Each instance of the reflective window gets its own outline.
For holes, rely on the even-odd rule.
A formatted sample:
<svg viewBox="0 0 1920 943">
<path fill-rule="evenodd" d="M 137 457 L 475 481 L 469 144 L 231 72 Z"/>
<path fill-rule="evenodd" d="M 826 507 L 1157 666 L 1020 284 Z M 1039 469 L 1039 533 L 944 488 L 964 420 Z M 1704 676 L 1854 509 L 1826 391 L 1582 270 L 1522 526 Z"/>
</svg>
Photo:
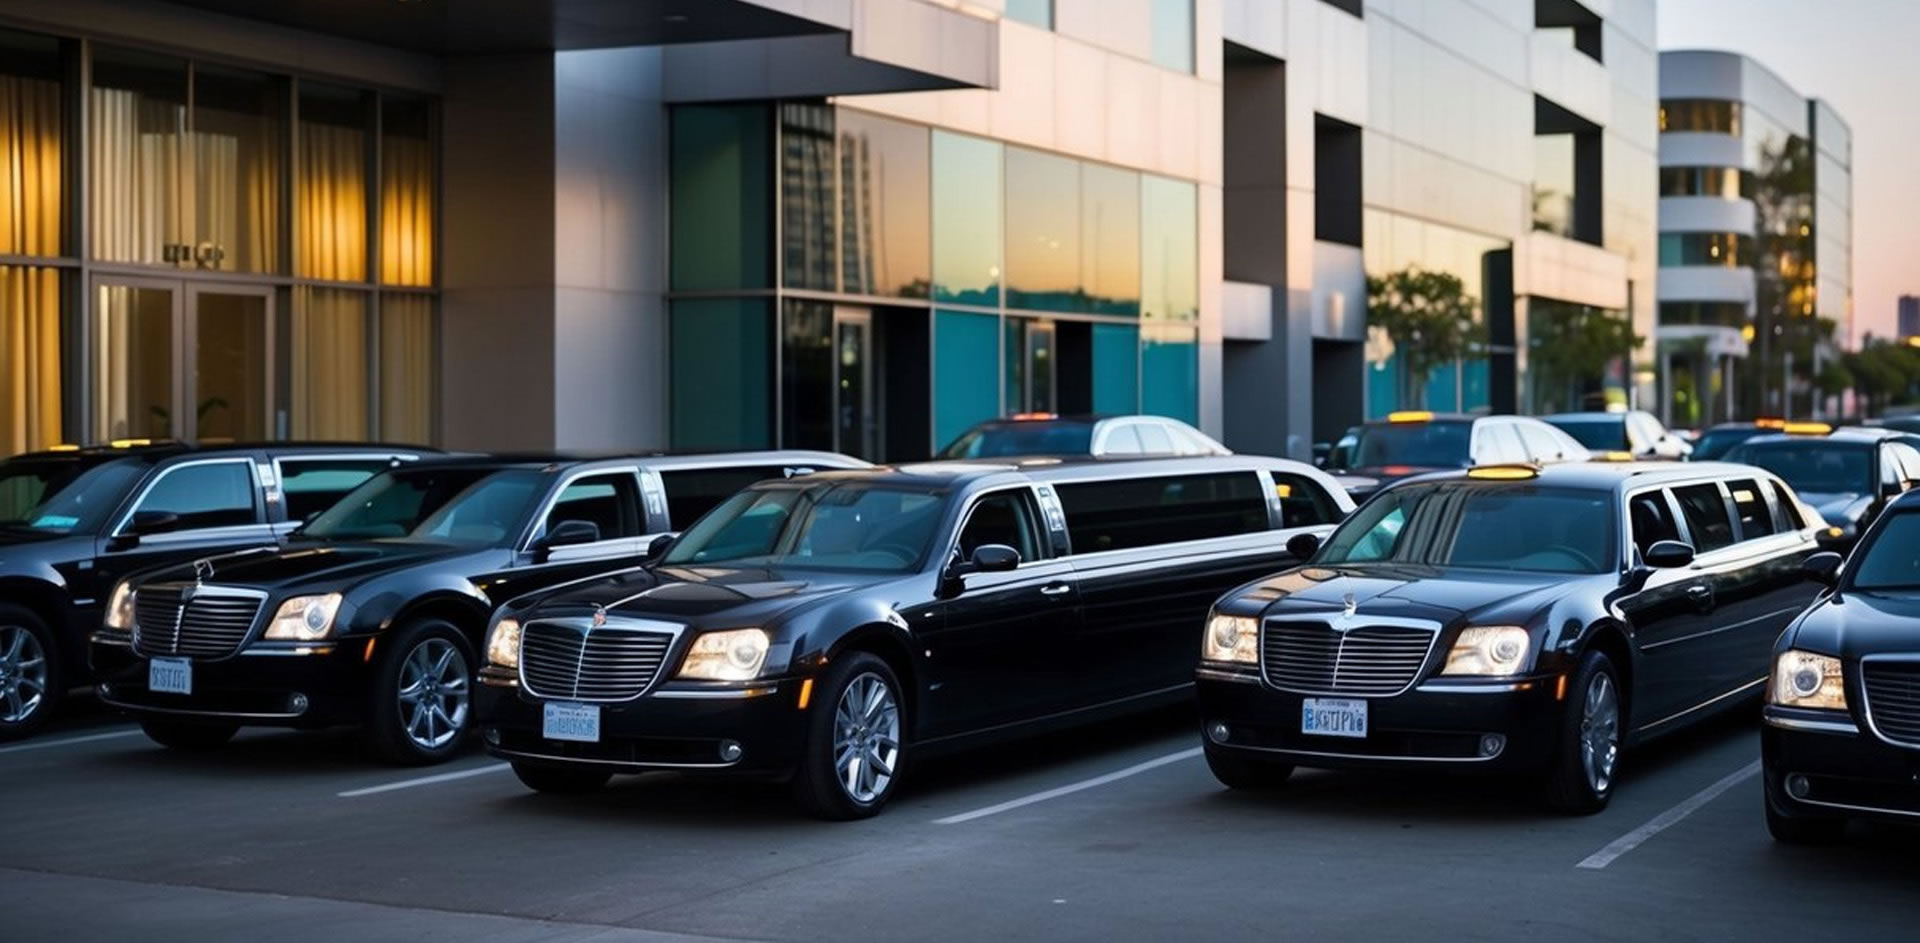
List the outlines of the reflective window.
<svg viewBox="0 0 1920 943">
<path fill-rule="evenodd" d="M 1752 199 L 1754 194 L 1754 181 L 1751 173 L 1736 168 L 1720 167 L 1661 167 L 1659 173 L 1659 192 L 1661 196 L 1709 196 L 1730 199 Z"/>
<path fill-rule="evenodd" d="M 910 572 L 925 557 L 946 500 L 942 495 L 849 482 L 824 482 L 807 488 L 785 487 L 740 491 L 686 531 L 663 559 L 663 566 L 731 563 L 739 565 L 889 572 Z"/>
<path fill-rule="evenodd" d="M 543 526 L 543 533 L 551 533 L 562 523 L 579 521 L 592 525 L 599 540 L 639 537 L 644 533 L 644 517 L 637 479 L 632 472 L 623 471 L 582 477 L 567 485 L 556 498 Z"/>
<path fill-rule="evenodd" d="M 1724 233 L 1662 233 L 1659 238 L 1659 265 L 1664 266 L 1698 266 L 1751 267 L 1757 260 L 1753 237 L 1744 234 Z"/>
<path fill-rule="evenodd" d="M 1680 504 L 1691 534 L 1696 552 L 1704 553 L 1730 546 L 1734 541 L 1732 522 L 1728 515 L 1719 487 L 1713 484 L 1703 484 L 1672 489 L 1673 494 Z"/>
<path fill-rule="evenodd" d="M 1451 481 L 1444 483 L 1393 488 L 1371 499 L 1331 535 L 1315 562 L 1331 565 L 1384 560 L 1524 572 L 1598 573 L 1607 571 L 1615 559 L 1614 543 L 1616 506 L 1608 492 L 1539 487 L 1530 485 L 1489 485 Z M 1511 521 L 1525 518 L 1528 527 L 1512 527 Z"/>
<path fill-rule="evenodd" d="M 66 212 L 71 196 L 63 178 L 67 116 L 62 86 L 64 63 L 59 39 L 0 29 L 0 182 L 0 246 L 0 255 L 65 256 Z M 0 303 L 0 318 L 4 318 L 6 305 Z"/>
<path fill-rule="evenodd" d="M 394 470 L 375 476 L 316 518 L 301 532 L 304 536 L 324 540 L 413 539 L 469 545 L 496 545 L 518 535 L 536 500 L 546 492 L 547 476 L 534 471 L 454 467 Z"/>
<path fill-rule="evenodd" d="M 1534 136 L 1535 158 L 1532 199 L 1533 229 L 1572 238 L 1574 232 L 1575 200 L 1575 137 L 1571 134 L 1538 134 Z"/>
<path fill-rule="evenodd" d="M 381 283 L 390 285 L 425 286 L 433 284 L 435 195 L 435 159 L 431 133 L 429 102 L 388 95 L 382 99 L 380 157 L 380 209 Z"/>
<path fill-rule="evenodd" d="M 945 459 L 961 459 L 1037 455 L 1085 455 L 1091 453 L 1093 428 L 1091 423 L 1073 420 L 1035 421 L 1029 419 L 982 423 L 955 439 L 940 451 L 938 457 Z"/>
<path fill-rule="evenodd" d="M 1141 278 L 1141 178 L 1138 173 L 1104 165 L 1081 164 L 1080 235 L 1080 273 L 1091 313 L 1133 316 L 1140 314 Z"/>
<path fill-rule="evenodd" d="M 1253 471 L 1233 473 L 1129 478 L 1092 482 L 1057 484 L 1055 488 L 1062 504 L 1073 551 L 1077 554 L 1142 547 L 1259 532 L 1269 529 L 1267 501 L 1259 478 Z"/>
<path fill-rule="evenodd" d="M 1774 533 L 1772 516 L 1764 495 L 1755 481 L 1748 479 L 1742 479 L 1727 482 L 1740 525 L 1741 540 L 1750 540 Z"/>
<path fill-rule="evenodd" d="M 284 497 L 286 515 L 290 520 L 301 521 L 311 515 L 323 512 L 374 475 L 386 469 L 390 463 L 384 458 L 342 460 L 334 459 L 284 459 L 278 463 L 281 490 Z"/>
<path fill-rule="evenodd" d="M 1089 307 L 1081 271 L 1080 164 L 1071 159 L 1018 148 L 1006 149 L 1006 237 L 1007 307 L 1056 311 L 1084 311 Z"/>
<path fill-rule="evenodd" d="M 698 449 L 764 448 L 772 445 L 773 431 L 771 419 L 772 335 L 768 305 L 763 299 L 679 299 L 670 304 L 670 436 L 675 448 Z"/>
<path fill-rule="evenodd" d="M 121 504 L 135 484 L 143 477 L 150 466 L 136 461 L 113 461 L 86 468 L 75 462 L 42 463 L 14 461 L 0 463 L 0 522 L 55 533 L 93 532 L 105 524 L 107 515 Z"/>
<path fill-rule="evenodd" d="M 1659 112 L 1659 129 L 1663 132 L 1713 132 L 1737 135 L 1741 133 L 1742 105 L 1737 101 L 1706 99 L 1670 99 L 1661 101 Z"/>
<path fill-rule="evenodd" d="M 1681 539 L 1678 527 L 1663 491 L 1655 491 L 1634 496 L 1629 503 L 1629 516 L 1632 538 L 1636 547 L 1643 556 L 1649 552 L 1654 543 L 1668 540 L 1677 541 Z"/>
<path fill-rule="evenodd" d="M 193 247 L 194 260 L 201 269 L 248 272 L 281 272 L 285 270 L 281 219 L 282 183 L 286 175 L 288 137 L 286 115 L 287 81 L 278 77 L 196 63 L 193 81 L 192 156 L 195 174 L 185 233 Z"/>
<path fill-rule="evenodd" d="M 1142 317 L 1186 321 L 1196 320 L 1198 309 L 1198 282 L 1197 191 L 1193 183 L 1150 175 L 1142 175 Z"/>
<path fill-rule="evenodd" d="M 181 263 L 190 237 L 179 198 L 180 170 L 187 158 L 187 62 L 174 58 L 96 45 L 92 65 L 93 86 L 89 96 L 88 137 L 90 179 L 99 182 L 90 199 L 91 251 L 100 260 L 172 265 Z"/>
<path fill-rule="evenodd" d="M 1362 429 L 1355 450 L 1355 467 L 1373 467 L 1391 465 L 1443 468 L 1465 468 L 1471 463 L 1470 449 L 1473 423 L 1469 421 L 1434 421 L 1428 422 L 1369 424 Z M 1519 444 L 1516 438 L 1510 445 L 1517 448 Z"/>
<path fill-rule="evenodd" d="M 373 116 L 369 93 L 303 81 L 299 103 L 299 134 L 296 154 L 295 199 L 297 227 L 294 237 L 294 269 L 297 276 L 333 281 L 366 281 L 369 246 L 367 218 L 370 188 L 369 127 Z"/>
<path fill-rule="evenodd" d="M 833 450 L 835 418 L 833 410 L 833 390 L 835 367 L 833 340 L 833 306 L 829 303 L 788 298 L 783 303 L 781 334 L 781 388 L 783 445 L 793 448 Z"/>
<path fill-rule="evenodd" d="M 163 472 L 135 506 L 133 514 L 160 513 L 178 515 L 178 520 L 171 529 L 180 530 L 257 524 L 260 520 L 252 462 L 241 460 L 185 465 Z"/>
<path fill-rule="evenodd" d="M 931 180 L 930 131 L 924 128 L 843 109 L 837 113 L 839 181 L 842 290 L 854 294 L 927 298 L 931 283 Z"/>
<path fill-rule="evenodd" d="M 708 468 L 660 472 L 662 484 L 666 494 L 670 529 L 684 530 L 724 500 L 760 481 L 787 477 L 783 467 L 745 467 L 741 468 Z"/>
<path fill-rule="evenodd" d="M 673 108 L 670 117 L 669 200 L 671 288 L 679 292 L 771 287 L 772 123 L 766 105 L 687 105 Z"/>
<path fill-rule="evenodd" d="M 1773 492 L 1775 505 L 1779 508 L 1781 520 L 1786 528 L 1792 530 L 1797 530 L 1804 527 L 1805 523 L 1801 516 L 1798 503 L 1793 499 L 1788 491 L 1778 481 L 1771 484 Z"/>
<path fill-rule="evenodd" d="M 934 187 L 932 205 L 934 229 L 934 296 L 935 300 L 982 306 L 1000 305 L 1002 215 L 1002 159 L 1000 143 L 936 130 L 933 135 L 932 159 Z"/>
<path fill-rule="evenodd" d="M 1194 72 L 1194 0 L 1152 0 L 1152 58 L 1154 62 L 1168 69 L 1189 73 Z"/>
<path fill-rule="evenodd" d="M 1852 578 L 1852 588 L 1861 590 L 1920 588 L 1920 513 L 1906 512 L 1891 516 L 1867 545 L 1856 553 L 1859 562 Z"/>
<path fill-rule="evenodd" d="M 1023 487 L 983 497 L 972 509 L 959 535 L 955 554 L 961 559 L 970 559 L 980 547 L 990 545 L 1006 546 L 1016 551 L 1022 563 L 1040 559 L 1042 543 L 1039 539 L 1029 489 Z"/>
<path fill-rule="evenodd" d="M 836 289 L 837 211 L 834 181 L 836 177 L 834 109 L 823 104 L 785 103 L 780 106 L 782 202 L 783 282 L 787 287 L 832 291 Z"/>
<path fill-rule="evenodd" d="M 1049 30 L 1053 29 L 1053 0 L 1006 0 L 1006 7 L 1004 16 L 1008 19 L 1025 23 Z"/>
</svg>

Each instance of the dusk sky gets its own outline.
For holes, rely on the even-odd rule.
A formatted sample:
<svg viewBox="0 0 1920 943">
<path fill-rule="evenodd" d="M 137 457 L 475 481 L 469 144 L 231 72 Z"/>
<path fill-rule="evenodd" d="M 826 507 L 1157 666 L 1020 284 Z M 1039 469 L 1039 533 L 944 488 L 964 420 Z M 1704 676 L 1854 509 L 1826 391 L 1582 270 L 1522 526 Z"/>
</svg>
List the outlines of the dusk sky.
<svg viewBox="0 0 1920 943">
<path fill-rule="evenodd" d="M 1715 49 L 1744 53 L 1765 64 L 1803 95 L 1828 100 L 1851 126 L 1854 145 L 1854 290 L 1856 339 L 1868 332 L 1884 337 L 1894 333 L 1897 297 L 1903 293 L 1920 293 L 1920 273 L 1913 265 L 1920 229 L 1920 126 L 1915 114 L 1920 102 L 1920 70 L 1913 69 L 1914 45 L 1920 38 L 1920 3 L 1913 0 L 1659 0 L 1658 41 L 1661 49 Z"/>
</svg>

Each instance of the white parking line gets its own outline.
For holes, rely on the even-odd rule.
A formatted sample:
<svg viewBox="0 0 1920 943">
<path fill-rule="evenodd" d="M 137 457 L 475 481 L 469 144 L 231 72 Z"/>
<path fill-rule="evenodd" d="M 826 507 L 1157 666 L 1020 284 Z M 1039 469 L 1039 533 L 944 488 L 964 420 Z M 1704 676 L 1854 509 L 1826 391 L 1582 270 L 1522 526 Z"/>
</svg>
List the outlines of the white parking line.
<svg viewBox="0 0 1920 943">
<path fill-rule="evenodd" d="M 38 741 L 12 746 L 0 747 L 0 754 L 52 748 L 83 743 L 141 735 L 142 731 L 138 729 L 128 729 L 103 733 L 71 737 L 53 740 Z"/>
<path fill-rule="evenodd" d="M 352 798 L 453 781 L 510 769 L 510 765 L 506 763 L 493 763 L 482 767 L 421 777 L 352 790 L 338 792 L 337 796 L 343 798 Z"/>
<path fill-rule="evenodd" d="M 936 824 L 947 825 L 958 824 L 982 818 L 1115 782 L 1164 766 L 1201 756 L 1202 748 L 1196 747 L 1143 762 L 1111 773 L 967 812 L 934 820 Z"/>
<path fill-rule="evenodd" d="M 1660 832 L 1674 825 L 1733 787 L 1757 774 L 1762 766 L 1757 760 L 1700 791 L 1686 800 L 1616 840 L 1579 863 L 1576 868 L 1597 870 L 1603 868 Z"/>
</svg>

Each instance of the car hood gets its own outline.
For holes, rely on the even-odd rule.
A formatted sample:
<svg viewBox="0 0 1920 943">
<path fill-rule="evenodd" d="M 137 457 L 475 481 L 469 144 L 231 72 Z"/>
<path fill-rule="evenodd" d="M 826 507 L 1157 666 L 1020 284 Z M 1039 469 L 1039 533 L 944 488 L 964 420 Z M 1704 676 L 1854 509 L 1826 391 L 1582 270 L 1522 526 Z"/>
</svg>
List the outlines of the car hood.
<svg viewBox="0 0 1920 943">
<path fill-rule="evenodd" d="M 858 587 L 872 587 L 876 581 L 875 575 L 769 568 L 700 567 L 660 566 L 626 571 L 601 580 L 585 583 L 540 599 L 534 617 L 584 617 L 604 608 L 609 615 L 703 625 L 724 623 L 736 626 L 762 626 L 799 608 L 843 595 Z"/>
<path fill-rule="evenodd" d="M 1840 526 L 1858 522 L 1872 501 L 1870 496 L 1857 492 L 1813 492 L 1799 491 L 1799 496 L 1806 503 L 1811 506 L 1831 525 Z"/>
<path fill-rule="evenodd" d="M 1806 612 L 1792 634 L 1791 646 L 1820 653 L 1837 655 L 1850 659 L 1876 654 L 1920 654 L 1920 591 L 1849 591 L 1822 598 Z"/>
<path fill-rule="evenodd" d="M 471 549 L 430 543 L 372 541 L 334 544 L 298 543 L 282 548 L 247 551 L 217 556 L 159 571 L 149 578 L 159 580 L 172 578 L 195 579 L 218 585 L 233 585 L 287 592 L 344 590 L 369 578 L 391 574 L 404 568 L 442 564 L 475 552 Z"/>
<path fill-rule="evenodd" d="M 1521 623 L 1570 592 L 1586 576 L 1577 574 L 1512 573 L 1400 564 L 1361 564 L 1327 567 L 1310 565 L 1281 573 L 1244 588 L 1238 597 L 1244 604 L 1263 605 L 1265 616 L 1341 613 L 1351 603 L 1358 617 L 1410 618 L 1449 623 L 1465 615 L 1471 622 L 1492 619 Z"/>
</svg>

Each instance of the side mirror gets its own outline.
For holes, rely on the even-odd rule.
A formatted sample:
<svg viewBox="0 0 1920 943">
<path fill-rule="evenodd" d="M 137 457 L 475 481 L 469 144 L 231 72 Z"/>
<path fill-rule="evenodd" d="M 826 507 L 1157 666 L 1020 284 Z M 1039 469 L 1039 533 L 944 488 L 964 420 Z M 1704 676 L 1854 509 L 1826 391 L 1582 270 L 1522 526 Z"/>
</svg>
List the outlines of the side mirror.
<svg viewBox="0 0 1920 943">
<path fill-rule="evenodd" d="M 1683 567 L 1693 563 L 1696 554 L 1693 547 L 1686 543 L 1674 540 L 1663 540 L 1655 543 L 1645 551 L 1644 559 L 1647 566 L 1658 569 L 1667 569 Z"/>
<path fill-rule="evenodd" d="M 134 513 L 127 529 L 127 533 L 133 535 L 148 535 L 166 532 L 176 529 L 180 519 L 177 513 L 163 511 L 138 511 Z"/>
<path fill-rule="evenodd" d="M 1824 551 L 1809 556 L 1802 564 L 1802 571 L 1809 579 L 1829 587 L 1835 586 L 1844 559 L 1838 552 Z"/>
<path fill-rule="evenodd" d="M 677 538 L 678 534 L 664 534 L 655 538 L 649 544 L 645 552 L 645 559 L 649 561 L 658 560 L 664 557 Z"/>
<path fill-rule="evenodd" d="M 1007 545 L 987 544 L 976 548 L 971 557 L 967 560 L 955 562 L 948 568 L 947 575 L 948 579 L 956 579 L 973 573 L 990 572 L 1005 572 L 1015 570 L 1020 562 L 1020 556 L 1017 551 Z"/>
<path fill-rule="evenodd" d="M 1286 547 L 1289 553 L 1302 562 L 1308 560 L 1315 554 L 1322 544 L 1321 536 L 1314 533 L 1302 533 L 1294 536 L 1288 540 Z"/>
<path fill-rule="evenodd" d="M 597 542 L 601 539 L 598 526 L 592 522 L 580 520 L 565 520 L 552 527 L 548 534 L 537 543 L 536 549 L 543 553 L 559 547 L 579 545 Z"/>
</svg>

